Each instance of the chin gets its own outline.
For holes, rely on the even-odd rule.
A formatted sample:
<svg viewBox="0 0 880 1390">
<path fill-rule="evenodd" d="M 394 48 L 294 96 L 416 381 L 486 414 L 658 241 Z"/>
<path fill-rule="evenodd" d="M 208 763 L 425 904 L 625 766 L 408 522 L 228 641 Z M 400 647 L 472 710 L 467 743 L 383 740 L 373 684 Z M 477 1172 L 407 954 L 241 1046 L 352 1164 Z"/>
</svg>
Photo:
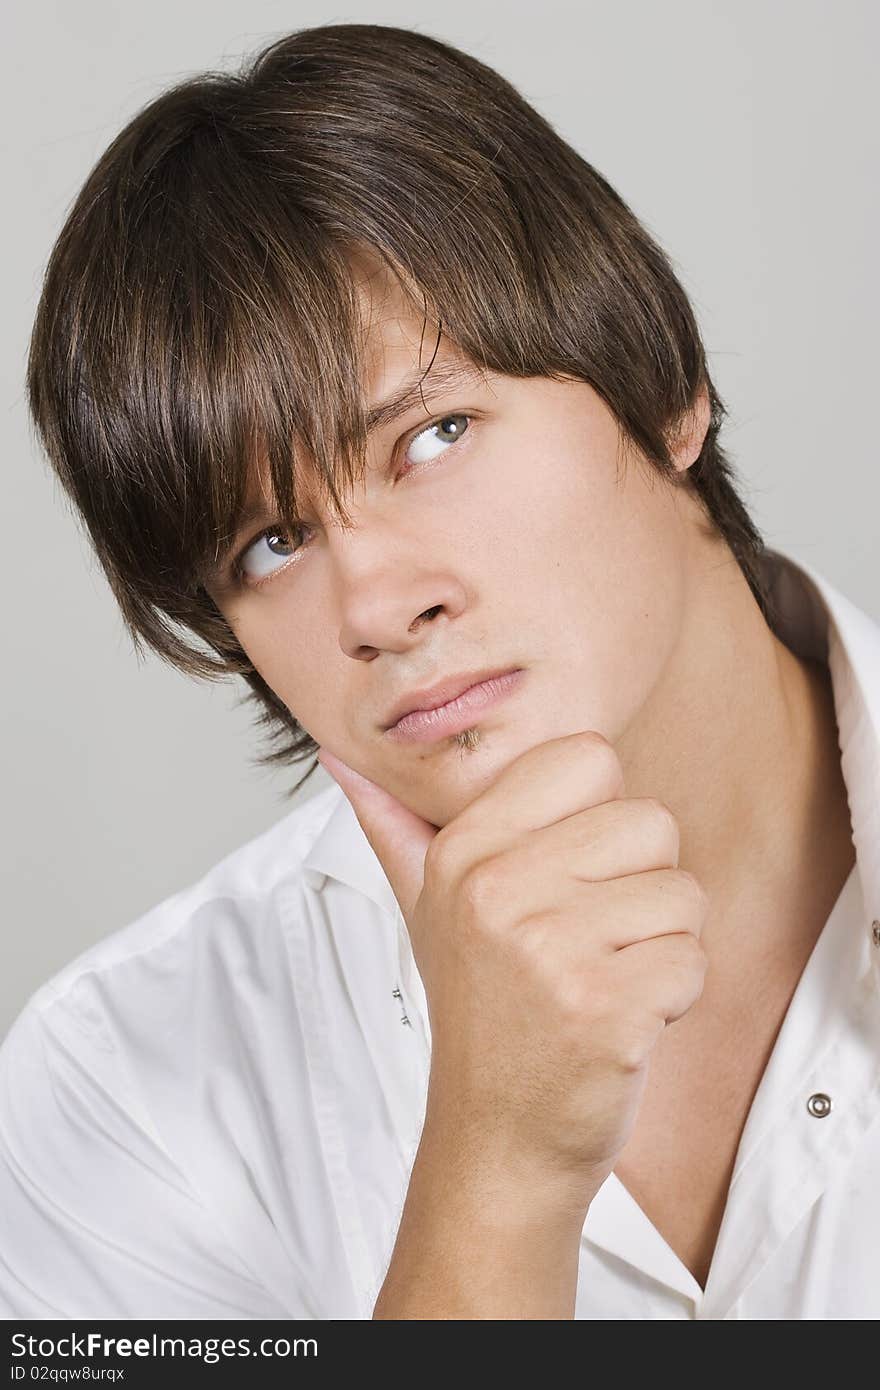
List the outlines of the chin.
<svg viewBox="0 0 880 1390">
<path fill-rule="evenodd" d="M 526 742 L 512 750 L 509 741 L 503 744 L 496 729 L 489 733 L 476 725 L 430 747 L 421 759 L 416 759 L 404 768 L 402 778 L 390 790 L 414 812 L 438 828 L 443 828 L 495 782 L 502 770 L 531 745 Z M 439 759 L 435 756 L 442 746 L 443 756 Z"/>
</svg>

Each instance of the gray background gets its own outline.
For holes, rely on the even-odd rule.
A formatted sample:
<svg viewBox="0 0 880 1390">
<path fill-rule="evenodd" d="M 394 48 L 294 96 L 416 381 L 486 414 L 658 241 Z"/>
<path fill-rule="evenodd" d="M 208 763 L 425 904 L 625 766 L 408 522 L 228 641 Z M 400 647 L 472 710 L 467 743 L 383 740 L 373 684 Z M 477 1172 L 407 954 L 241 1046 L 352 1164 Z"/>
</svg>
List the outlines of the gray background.
<svg viewBox="0 0 880 1390">
<path fill-rule="evenodd" d="M 465 48 L 502 72 L 619 191 L 669 253 L 700 318 L 717 385 L 731 412 L 725 436 L 749 505 L 768 542 L 814 566 L 877 619 L 880 499 L 874 434 L 877 381 L 877 6 L 872 0 L 730 0 L 516 5 L 497 3 L 298 5 L 254 0 L 154 0 L 147 6 L 119 6 L 117 0 L 17 5 L 6 21 L 2 127 L 5 180 L 2 464 L 5 476 L 3 522 L 2 870 L 4 933 L 0 1035 L 37 986 L 96 939 L 132 920 L 287 813 L 278 791 L 296 779 L 292 772 L 258 773 L 250 761 L 259 746 L 248 709 L 235 706 L 243 686 L 197 684 L 152 658 L 137 663 L 107 585 L 36 444 L 24 407 L 25 350 L 45 262 L 68 207 L 92 165 L 123 124 L 162 88 L 198 70 L 234 67 L 241 56 L 295 28 L 357 20 L 414 27 Z M 299 796 L 313 796 L 329 779 L 320 767 Z"/>
</svg>

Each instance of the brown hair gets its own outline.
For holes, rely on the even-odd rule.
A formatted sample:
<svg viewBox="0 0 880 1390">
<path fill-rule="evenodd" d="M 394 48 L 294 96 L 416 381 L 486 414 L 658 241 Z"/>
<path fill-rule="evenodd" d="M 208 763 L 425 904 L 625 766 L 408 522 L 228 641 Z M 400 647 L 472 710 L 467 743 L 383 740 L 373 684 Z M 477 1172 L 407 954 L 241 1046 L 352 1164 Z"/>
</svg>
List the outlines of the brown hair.
<svg viewBox="0 0 880 1390">
<path fill-rule="evenodd" d="M 482 368 L 514 376 L 572 377 L 590 384 L 612 410 L 620 428 L 667 481 L 675 475 L 668 440 L 705 383 L 712 416 L 700 456 L 687 473 L 712 527 L 724 537 L 767 618 L 759 560 L 764 544 L 741 500 L 717 436 L 726 410 L 712 384 L 698 326 L 670 261 L 610 185 L 498 73 L 468 54 L 421 32 L 375 24 L 340 24 L 299 30 L 267 46 L 235 73 L 206 72 L 172 87 L 148 104 L 112 141 L 81 189 L 51 251 L 26 364 L 29 407 L 49 459 L 86 527 L 139 655 L 144 642 L 177 668 L 207 680 L 240 673 L 275 748 L 253 759 L 259 765 L 293 764 L 313 756 L 318 746 L 255 670 L 202 583 L 208 566 L 236 530 L 256 449 L 263 455 L 281 518 L 297 516 L 292 461 L 297 438 L 332 508 L 348 523 L 343 497 L 364 465 L 366 430 L 361 331 L 351 252 L 365 247 L 387 264 L 418 311 Z"/>
</svg>

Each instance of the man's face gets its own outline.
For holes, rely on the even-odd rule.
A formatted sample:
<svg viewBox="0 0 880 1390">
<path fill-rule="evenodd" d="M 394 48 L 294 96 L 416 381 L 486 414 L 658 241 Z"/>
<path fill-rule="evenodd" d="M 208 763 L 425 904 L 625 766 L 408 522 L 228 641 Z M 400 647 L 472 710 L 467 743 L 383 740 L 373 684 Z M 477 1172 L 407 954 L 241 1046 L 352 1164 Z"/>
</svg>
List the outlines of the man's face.
<svg viewBox="0 0 880 1390">
<path fill-rule="evenodd" d="M 346 503 L 354 527 L 346 532 L 310 495 L 301 507 L 305 530 L 256 540 L 244 557 L 244 578 L 211 585 L 211 592 L 257 671 L 316 741 L 439 828 L 458 813 L 513 759 L 533 745 L 583 729 L 597 729 L 614 744 L 646 705 L 674 652 L 685 612 L 687 546 L 694 544 L 698 505 L 683 487 L 669 490 L 632 449 L 624 458 L 614 418 L 595 390 L 581 382 L 489 375 L 486 382 L 432 393 L 431 378 L 443 364 L 465 361 L 443 337 L 423 387 L 425 402 L 371 435 L 366 474 Z M 424 373 L 437 342 L 383 274 L 375 269 L 362 282 L 368 305 L 369 403 L 386 398 L 405 380 Z M 466 729 L 426 742 L 400 741 L 387 733 L 392 709 L 409 693 L 461 673 L 514 668 L 523 671 L 513 692 L 470 717 Z M 242 539 L 244 543 L 275 519 L 269 509 Z M 682 464 L 681 478 L 701 444 L 706 423 Z"/>
</svg>

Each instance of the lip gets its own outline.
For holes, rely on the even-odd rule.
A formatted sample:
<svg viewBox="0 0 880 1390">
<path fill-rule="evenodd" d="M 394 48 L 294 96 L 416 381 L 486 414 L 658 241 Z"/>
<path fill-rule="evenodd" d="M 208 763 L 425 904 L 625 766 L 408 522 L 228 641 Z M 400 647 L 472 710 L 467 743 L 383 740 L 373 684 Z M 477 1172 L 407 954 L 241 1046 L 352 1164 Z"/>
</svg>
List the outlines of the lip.
<svg viewBox="0 0 880 1390">
<path fill-rule="evenodd" d="M 453 678 L 437 686 L 429 693 L 414 693 L 412 699 L 420 698 L 429 702 L 404 714 L 386 729 L 387 736 L 395 741 L 414 742 L 428 742 L 449 736 L 473 724 L 477 715 L 498 702 L 517 687 L 524 672 L 524 668 L 509 668 L 505 670 L 489 673 L 479 673 Z"/>
<path fill-rule="evenodd" d="M 383 726 L 387 730 L 396 724 L 405 716 L 413 712 L 436 709 L 456 698 L 474 685 L 508 674 L 513 668 L 496 668 L 481 668 L 446 677 L 431 686 L 414 689 L 401 699 L 389 713 L 388 722 Z"/>
</svg>

